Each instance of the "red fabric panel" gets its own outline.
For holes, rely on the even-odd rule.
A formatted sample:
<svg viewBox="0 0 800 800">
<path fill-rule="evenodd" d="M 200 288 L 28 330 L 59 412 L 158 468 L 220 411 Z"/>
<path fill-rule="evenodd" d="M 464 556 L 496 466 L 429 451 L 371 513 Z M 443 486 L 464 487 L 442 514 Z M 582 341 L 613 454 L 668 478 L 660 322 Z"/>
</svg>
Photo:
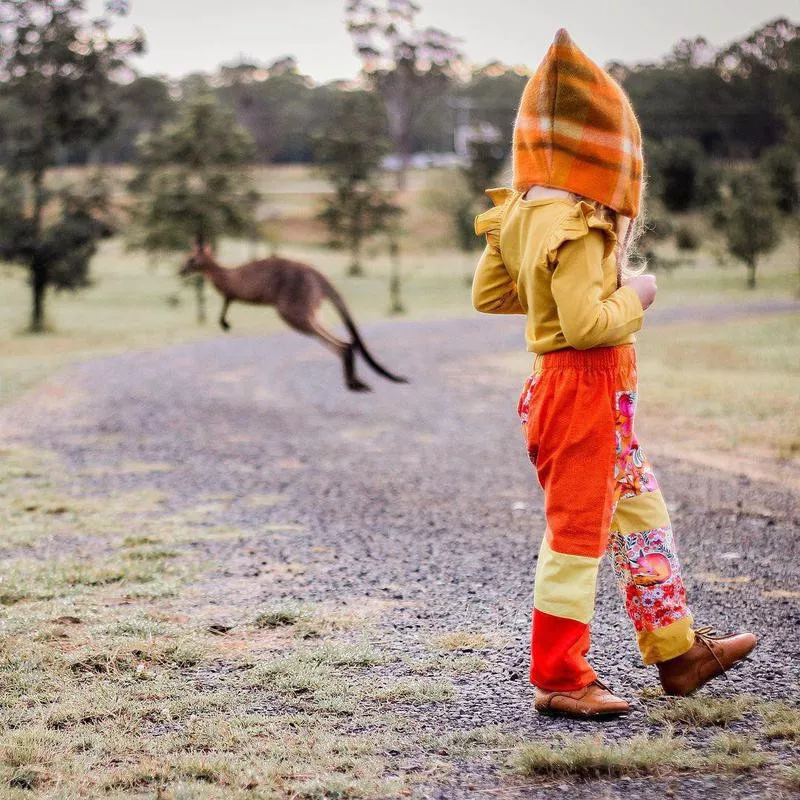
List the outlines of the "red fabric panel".
<svg viewBox="0 0 800 800">
<path fill-rule="evenodd" d="M 588 624 L 551 615 L 534 608 L 533 617 L 532 646 L 532 656 L 530 679 L 535 686 L 550 691 L 570 691 L 579 689 L 593 682 L 598 677 L 585 658 L 590 646 L 590 630 Z"/>
</svg>

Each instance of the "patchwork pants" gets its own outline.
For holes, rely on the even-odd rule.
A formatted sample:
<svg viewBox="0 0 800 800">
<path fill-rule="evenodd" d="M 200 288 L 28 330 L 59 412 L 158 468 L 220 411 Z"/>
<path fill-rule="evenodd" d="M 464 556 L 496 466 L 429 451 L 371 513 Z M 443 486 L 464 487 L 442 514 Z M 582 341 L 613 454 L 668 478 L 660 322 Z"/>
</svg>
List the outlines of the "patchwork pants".
<svg viewBox="0 0 800 800">
<path fill-rule="evenodd" d="M 694 636 L 667 508 L 652 470 L 633 431 L 637 395 L 636 355 L 632 345 L 585 350 L 562 350 L 539 357 L 534 374 L 527 381 L 518 406 L 526 437 L 528 452 L 545 495 L 546 530 L 536 568 L 532 637 L 531 682 L 542 689 L 570 691 L 587 685 L 598 677 L 587 661 L 599 566 L 604 552 L 611 558 L 644 662 L 651 664 L 678 656 L 692 647 Z"/>
</svg>

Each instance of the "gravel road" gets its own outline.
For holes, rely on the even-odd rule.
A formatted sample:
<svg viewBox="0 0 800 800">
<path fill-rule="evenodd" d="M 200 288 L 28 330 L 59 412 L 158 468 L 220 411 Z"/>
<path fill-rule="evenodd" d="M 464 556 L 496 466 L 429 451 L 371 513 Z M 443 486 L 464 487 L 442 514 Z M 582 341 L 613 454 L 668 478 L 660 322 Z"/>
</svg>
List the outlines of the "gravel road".
<svg viewBox="0 0 800 800">
<path fill-rule="evenodd" d="M 263 338 L 227 337 L 155 351 L 94 360 L 68 370 L 0 414 L 0 437 L 57 451 L 74 470 L 123 461 L 171 463 L 173 470 L 146 474 L 102 472 L 80 479 L 83 491 L 107 493 L 146 485 L 164 491 L 179 508 L 211 494 L 280 495 L 283 502 L 254 508 L 232 502 L 224 520 L 253 533 L 246 543 L 219 542 L 213 554 L 220 567 L 206 589 L 222 603 L 256 606 L 279 595 L 310 602 L 347 598 L 349 602 L 387 601 L 375 642 L 393 653 L 429 655 L 424 643 L 439 632 L 490 630 L 502 645 L 486 652 L 490 670 L 457 677 L 457 701 L 415 708 L 421 730 L 454 731 L 495 724 L 536 737 L 556 731 L 594 733 L 593 724 L 541 719 L 531 713 L 531 690 L 526 680 L 528 627 L 536 553 L 544 526 L 540 493 L 524 451 L 515 410 L 524 375 L 509 354 L 522 347 L 518 320 L 477 318 L 459 321 L 365 325 L 365 338 L 381 362 L 412 379 L 408 386 L 389 384 L 360 366 L 361 375 L 376 391 L 366 396 L 345 391 L 337 362 L 314 342 L 292 334 Z M 710 695 L 750 692 L 764 698 L 795 699 L 800 688 L 799 622 L 800 498 L 787 489 L 689 465 L 654 463 L 671 511 L 697 623 L 755 631 L 762 640 L 751 662 L 708 688 Z M 755 797 L 767 791 L 762 775 L 666 778 L 530 788 L 488 763 L 461 764 L 457 779 L 424 789 L 424 797 L 620 797 L 642 792 L 689 797 Z M 611 686 L 635 698 L 640 688 L 656 685 L 655 671 L 641 667 L 609 566 L 600 580 L 592 657 L 598 672 Z M 277 561 L 305 564 L 306 572 L 280 584 L 262 578 L 261 565 Z M 614 738 L 651 729 L 640 706 L 629 720 L 603 725 L 604 736 Z M 258 534 L 270 522 L 299 526 L 289 537 L 263 537 Z M 654 317 L 652 326 L 703 312 L 692 310 Z"/>
</svg>

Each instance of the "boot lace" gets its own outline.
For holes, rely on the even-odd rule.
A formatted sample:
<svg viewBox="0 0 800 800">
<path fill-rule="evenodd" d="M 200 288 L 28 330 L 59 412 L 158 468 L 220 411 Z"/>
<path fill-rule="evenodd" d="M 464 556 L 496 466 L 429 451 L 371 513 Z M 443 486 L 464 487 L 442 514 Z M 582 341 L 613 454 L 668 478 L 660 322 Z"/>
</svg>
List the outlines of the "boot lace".
<svg viewBox="0 0 800 800">
<path fill-rule="evenodd" d="M 725 638 L 724 636 L 716 632 L 713 626 L 704 626 L 694 630 L 696 640 L 704 644 L 721 669 L 721 674 L 729 681 L 726 670 L 713 648 L 711 643 Z"/>
</svg>

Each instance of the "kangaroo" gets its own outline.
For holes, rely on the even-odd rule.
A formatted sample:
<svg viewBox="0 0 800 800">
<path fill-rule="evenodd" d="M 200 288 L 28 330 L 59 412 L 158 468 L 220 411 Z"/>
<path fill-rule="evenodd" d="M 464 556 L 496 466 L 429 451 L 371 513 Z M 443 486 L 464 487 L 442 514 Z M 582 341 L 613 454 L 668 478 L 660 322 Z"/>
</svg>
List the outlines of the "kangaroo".
<svg viewBox="0 0 800 800">
<path fill-rule="evenodd" d="M 201 273 L 208 278 L 224 299 L 219 322 L 224 331 L 230 331 L 227 315 L 230 304 L 235 301 L 259 305 L 274 306 L 283 320 L 294 330 L 315 337 L 342 359 L 346 386 L 353 391 L 371 391 L 370 387 L 355 375 L 355 355 L 358 351 L 373 369 L 382 376 L 397 383 L 407 383 L 407 379 L 392 373 L 378 363 L 368 350 L 342 297 L 326 277 L 309 265 L 275 256 L 245 264 L 235 268 L 225 268 L 217 262 L 208 244 L 197 244 L 180 271 L 181 276 Z M 317 315 L 323 300 L 329 300 L 337 310 L 352 337 L 352 342 L 343 341 L 324 327 Z"/>
</svg>

